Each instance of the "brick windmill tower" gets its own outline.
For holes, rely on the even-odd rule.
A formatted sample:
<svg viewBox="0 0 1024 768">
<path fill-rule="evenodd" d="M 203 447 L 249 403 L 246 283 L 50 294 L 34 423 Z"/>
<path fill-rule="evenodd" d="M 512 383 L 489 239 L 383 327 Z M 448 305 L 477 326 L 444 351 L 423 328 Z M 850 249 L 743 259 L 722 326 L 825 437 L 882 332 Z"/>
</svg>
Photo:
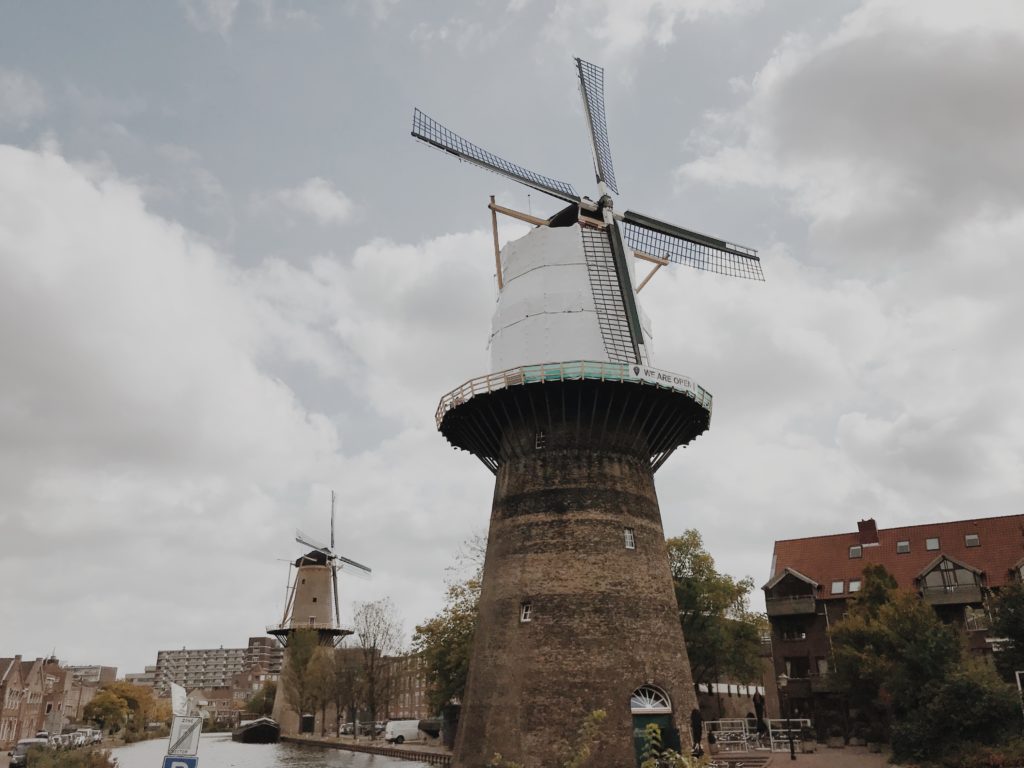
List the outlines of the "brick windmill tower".
<svg viewBox="0 0 1024 768">
<path fill-rule="evenodd" d="M 620 768 L 637 763 L 643 728 L 651 721 L 660 724 L 666 744 L 689 748 L 689 716 L 696 702 L 675 600 L 653 475 L 671 454 L 709 429 L 712 396 L 688 377 L 652 367 L 650 326 L 636 296 L 657 269 L 672 262 L 733 276 L 764 280 L 757 252 L 629 211 L 615 212 L 610 192 L 617 193 L 604 114 L 603 69 L 576 58 L 598 188 L 597 202 L 577 194 L 571 185 L 535 173 L 485 151 L 415 109 L 412 135 L 428 144 L 564 201 L 568 206 L 548 219 L 539 219 L 491 204 L 499 294 L 490 337 L 492 373 L 465 383 L 440 400 L 437 427 L 453 446 L 471 452 L 496 476 L 476 634 L 454 756 L 455 767 L 479 768 L 496 753 L 528 768 L 555 765 L 590 711 L 606 710 L 600 745 L 588 765 Z M 496 212 L 531 222 L 536 228 L 497 252 Z M 652 271 L 636 286 L 634 260 L 653 263 Z"/>
<path fill-rule="evenodd" d="M 281 675 L 283 681 L 290 662 L 288 645 L 295 632 L 302 630 L 316 631 L 320 646 L 333 648 L 354 631 L 341 625 L 338 579 L 338 570 L 366 575 L 372 573 L 370 568 L 335 552 L 335 520 L 334 509 L 335 495 L 332 490 L 330 546 L 317 543 L 297 529 L 296 541 L 312 549 L 290 564 L 284 612 L 280 623 L 267 627 L 268 634 L 275 636 L 285 649 Z M 280 725 L 282 734 L 290 734 L 312 732 L 314 714 L 295 712 L 282 687 L 279 683 L 273 707 L 273 718 Z"/>
</svg>

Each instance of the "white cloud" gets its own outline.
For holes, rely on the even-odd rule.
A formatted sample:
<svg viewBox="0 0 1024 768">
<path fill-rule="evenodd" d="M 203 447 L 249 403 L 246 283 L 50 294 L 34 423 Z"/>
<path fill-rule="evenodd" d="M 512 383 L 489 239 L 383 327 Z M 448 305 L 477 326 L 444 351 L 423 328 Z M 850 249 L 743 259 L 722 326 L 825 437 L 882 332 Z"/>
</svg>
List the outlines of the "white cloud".
<svg viewBox="0 0 1024 768">
<path fill-rule="evenodd" d="M 18 128 L 22 128 L 47 111 L 47 102 L 43 88 L 37 80 L 22 72 L 0 68 L 0 125 L 9 125 Z"/>
<path fill-rule="evenodd" d="M 349 198 L 329 181 L 319 177 L 313 177 L 296 187 L 282 189 L 273 194 L 272 198 L 291 211 L 313 219 L 322 225 L 336 225 L 345 223 L 350 220 L 354 212 L 355 206 Z"/>
<path fill-rule="evenodd" d="M 711 16 L 730 16 L 750 13 L 762 7 L 763 0 L 636 0 L 626 3 L 615 0 L 601 0 L 595 3 L 582 0 L 558 0 L 544 25 L 544 34 L 553 41 L 564 44 L 575 37 L 581 29 L 590 40 L 602 47 L 604 58 L 609 59 L 627 54 L 648 43 L 664 46 L 674 43 L 677 26 Z"/>
<path fill-rule="evenodd" d="M 198 30 L 203 32 L 214 31 L 224 36 L 232 29 L 241 0 L 180 0 L 185 11 L 187 20 Z"/>
</svg>

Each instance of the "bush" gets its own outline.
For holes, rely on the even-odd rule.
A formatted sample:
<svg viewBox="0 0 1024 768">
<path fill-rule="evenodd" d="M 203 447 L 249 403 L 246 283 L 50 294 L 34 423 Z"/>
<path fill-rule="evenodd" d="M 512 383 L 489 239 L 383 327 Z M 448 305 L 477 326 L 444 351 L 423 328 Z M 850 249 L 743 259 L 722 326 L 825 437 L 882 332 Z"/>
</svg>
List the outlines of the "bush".
<svg viewBox="0 0 1024 768">
<path fill-rule="evenodd" d="M 65 751 L 56 751 L 48 749 L 32 750 L 29 754 L 27 768 L 117 768 L 118 763 L 107 750 L 88 748 L 84 749 Z"/>
<path fill-rule="evenodd" d="M 979 755 L 990 745 L 1001 745 L 1009 742 L 1015 731 L 1020 715 L 1017 696 L 1009 686 L 1002 682 L 992 669 L 980 663 L 971 663 L 954 671 L 945 679 L 929 683 L 922 689 L 918 708 L 898 714 L 892 729 L 893 756 L 895 760 L 935 761 L 952 754 Z"/>
</svg>

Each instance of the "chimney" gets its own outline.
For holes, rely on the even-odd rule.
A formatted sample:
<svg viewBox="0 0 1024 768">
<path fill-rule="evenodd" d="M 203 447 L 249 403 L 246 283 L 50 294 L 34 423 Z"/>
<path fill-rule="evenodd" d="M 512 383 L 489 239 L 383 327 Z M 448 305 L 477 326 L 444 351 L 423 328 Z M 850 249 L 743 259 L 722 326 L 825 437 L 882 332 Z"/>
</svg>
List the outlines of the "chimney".
<svg viewBox="0 0 1024 768">
<path fill-rule="evenodd" d="M 858 521 L 858 527 L 860 538 L 860 542 L 862 546 L 871 545 L 877 545 L 879 542 L 876 524 L 874 518 Z"/>
</svg>

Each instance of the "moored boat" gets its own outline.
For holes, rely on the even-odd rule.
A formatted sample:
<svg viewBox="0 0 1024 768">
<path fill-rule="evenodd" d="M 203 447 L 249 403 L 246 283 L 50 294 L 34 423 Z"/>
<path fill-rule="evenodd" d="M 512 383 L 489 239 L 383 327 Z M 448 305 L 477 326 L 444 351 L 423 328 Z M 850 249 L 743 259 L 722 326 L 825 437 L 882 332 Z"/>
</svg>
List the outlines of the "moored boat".
<svg viewBox="0 0 1024 768">
<path fill-rule="evenodd" d="M 231 737 L 233 741 L 244 743 L 275 743 L 279 740 L 280 732 L 280 726 L 276 721 L 268 717 L 261 717 L 254 720 L 241 722 L 237 728 L 232 731 Z"/>
</svg>

